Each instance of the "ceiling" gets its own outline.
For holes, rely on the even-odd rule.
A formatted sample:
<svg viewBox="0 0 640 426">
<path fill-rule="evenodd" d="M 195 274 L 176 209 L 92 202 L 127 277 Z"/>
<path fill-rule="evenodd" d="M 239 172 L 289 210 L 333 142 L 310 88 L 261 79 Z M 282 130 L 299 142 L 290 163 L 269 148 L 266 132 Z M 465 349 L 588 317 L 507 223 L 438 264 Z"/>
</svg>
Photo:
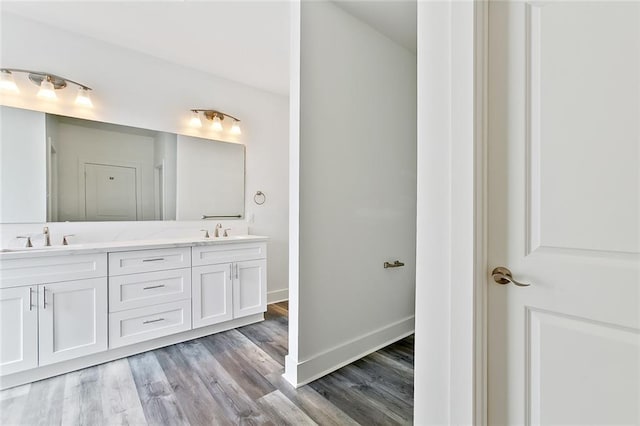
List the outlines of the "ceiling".
<svg viewBox="0 0 640 426">
<path fill-rule="evenodd" d="M 106 2 L 86 1 L 80 2 L 50 1 L 34 2 L 1 0 L 0 5 L 2 12 L 8 12 L 72 32 L 100 40 L 228 79 L 287 96 L 289 89 L 289 3 L 282 1 L 146 1 Z"/>
<path fill-rule="evenodd" d="M 158 58 L 282 95 L 289 95 L 289 1 L 130 1 L 126 2 L 100 1 L 11 1 L 1 0 L 0 11 L 11 13 L 69 31 L 150 55 Z M 372 26 L 385 35 L 415 53 L 416 49 L 416 1 L 397 0 L 369 1 L 335 1 L 343 10 Z"/>
<path fill-rule="evenodd" d="M 336 0 L 334 3 L 348 13 L 373 27 L 397 43 L 403 46 L 416 55 L 417 49 L 417 1 L 399 0 Z"/>
</svg>

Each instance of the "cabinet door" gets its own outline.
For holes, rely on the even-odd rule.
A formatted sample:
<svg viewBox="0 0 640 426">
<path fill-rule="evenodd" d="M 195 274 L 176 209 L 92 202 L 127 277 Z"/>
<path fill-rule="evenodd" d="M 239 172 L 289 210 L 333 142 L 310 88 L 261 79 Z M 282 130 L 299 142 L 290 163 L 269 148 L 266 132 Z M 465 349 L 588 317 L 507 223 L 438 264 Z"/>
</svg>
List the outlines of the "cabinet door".
<svg viewBox="0 0 640 426">
<path fill-rule="evenodd" d="M 232 263 L 195 267 L 192 270 L 192 308 L 193 328 L 215 324 L 233 319 L 232 304 Z"/>
<path fill-rule="evenodd" d="M 233 317 L 237 318 L 266 311 L 266 260 L 255 260 L 234 263 L 233 278 Z"/>
<path fill-rule="evenodd" d="M 107 277 L 95 279 L 72 281 L 40 285 L 38 290 L 39 308 L 39 365 L 46 365 L 107 350 Z"/>
<path fill-rule="evenodd" d="M 37 294 L 37 287 L 20 287 L 4 289 L 0 289 L 0 375 L 10 374 L 37 367 L 37 357 L 38 353 L 37 340 L 38 315 L 36 302 Z"/>
</svg>

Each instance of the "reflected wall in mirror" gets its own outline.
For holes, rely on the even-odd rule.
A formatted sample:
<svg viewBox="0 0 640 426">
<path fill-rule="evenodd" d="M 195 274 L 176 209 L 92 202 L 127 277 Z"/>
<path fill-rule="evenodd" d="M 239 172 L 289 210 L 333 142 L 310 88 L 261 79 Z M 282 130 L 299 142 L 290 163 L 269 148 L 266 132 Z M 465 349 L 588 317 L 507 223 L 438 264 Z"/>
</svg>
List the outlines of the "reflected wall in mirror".
<svg viewBox="0 0 640 426">
<path fill-rule="evenodd" d="M 177 137 L 173 134 L 53 115 L 46 115 L 47 186 L 47 220 L 52 222 L 65 221 L 126 221 L 175 219 Z"/>
<path fill-rule="evenodd" d="M 75 221 L 198 220 L 204 216 L 244 218 L 244 203 L 245 149 L 243 145 L 215 141 L 144 129 L 54 115 L 2 106 L 0 110 L 1 133 L 0 148 L 1 178 L 0 223 L 17 223 Z"/>
</svg>

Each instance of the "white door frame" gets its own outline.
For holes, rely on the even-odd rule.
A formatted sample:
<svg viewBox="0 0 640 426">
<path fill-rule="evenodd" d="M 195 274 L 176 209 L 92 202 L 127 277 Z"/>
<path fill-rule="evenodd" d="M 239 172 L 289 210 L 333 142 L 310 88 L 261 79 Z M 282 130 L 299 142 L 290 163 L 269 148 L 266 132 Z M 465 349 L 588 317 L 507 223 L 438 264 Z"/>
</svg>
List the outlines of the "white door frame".
<svg viewBox="0 0 640 426">
<path fill-rule="evenodd" d="M 483 0 L 447 1 L 418 1 L 418 215 L 417 238 L 415 385 L 415 424 L 487 424 L 486 398 L 487 393 L 486 344 L 486 178 L 486 55 L 488 4 Z"/>
</svg>

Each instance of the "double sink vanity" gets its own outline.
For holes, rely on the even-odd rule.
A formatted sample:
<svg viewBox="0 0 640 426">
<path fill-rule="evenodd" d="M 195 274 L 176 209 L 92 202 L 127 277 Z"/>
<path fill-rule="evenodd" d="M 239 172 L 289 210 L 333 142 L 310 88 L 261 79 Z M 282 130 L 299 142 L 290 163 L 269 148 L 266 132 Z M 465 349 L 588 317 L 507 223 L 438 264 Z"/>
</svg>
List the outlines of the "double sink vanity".
<svg viewBox="0 0 640 426">
<path fill-rule="evenodd" d="M 168 345 L 196 338 L 263 320 L 266 309 L 266 279 L 267 237 L 241 235 L 217 238 L 146 240 L 72 245 L 38 249 L 4 250 L 0 255 L 0 388 L 7 388 Z"/>
<path fill-rule="evenodd" d="M 0 243 L 4 249 L 0 250 L 0 390 L 259 321 L 266 309 L 266 237 L 250 236 L 245 220 L 245 145 L 58 115 L 0 105 L 2 157 L 0 163 L 4 177 L 0 194 Z M 211 224 L 210 219 L 233 221 L 233 236 L 227 237 L 220 223 L 211 238 L 203 237 L 140 240 L 150 235 L 192 235 Z M 15 244 L 31 245 L 33 224 L 52 224 L 58 244 L 52 248 L 47 226 L 41 247 L 10 248 Z M 128 234 L 131 241 L 93 242 L 119 239 Z"/>
</svg>

